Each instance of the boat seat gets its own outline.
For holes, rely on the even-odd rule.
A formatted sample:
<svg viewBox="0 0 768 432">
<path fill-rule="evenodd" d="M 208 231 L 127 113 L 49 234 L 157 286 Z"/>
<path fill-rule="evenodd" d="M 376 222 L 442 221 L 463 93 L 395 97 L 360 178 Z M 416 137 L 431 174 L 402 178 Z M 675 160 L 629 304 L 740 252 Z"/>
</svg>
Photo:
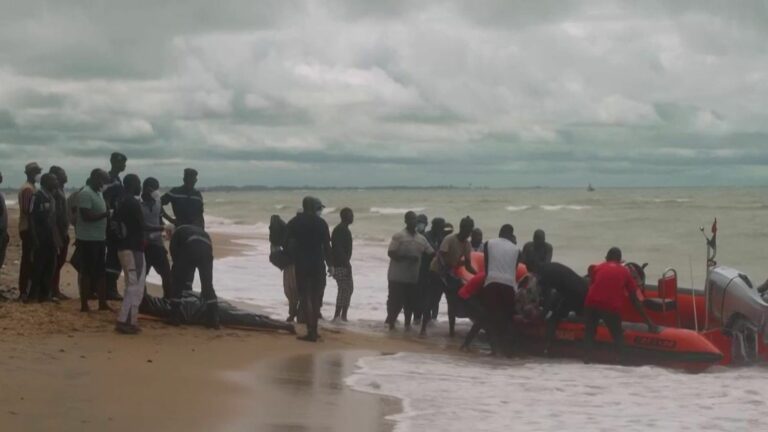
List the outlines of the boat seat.
<svg viewBox="0 0 768 432">
<path fill-rule="evenodd" d="M 675 299 L 655 298 L 645 298 L 643 301 L 643 306 L 647 309 L 654 312 L 661 312 L 675 310 L 677 307 L 677 303 Z"/>
</svg>

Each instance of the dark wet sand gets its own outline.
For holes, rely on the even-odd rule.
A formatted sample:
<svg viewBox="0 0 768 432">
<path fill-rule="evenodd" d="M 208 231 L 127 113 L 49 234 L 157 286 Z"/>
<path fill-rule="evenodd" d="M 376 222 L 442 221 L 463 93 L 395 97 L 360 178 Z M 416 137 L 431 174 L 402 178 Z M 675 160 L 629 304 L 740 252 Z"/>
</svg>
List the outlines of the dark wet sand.
<svg viewBox="0 0 768 432">
<path fill-rule="evenodd" d="M 245 400 L 238 404 L 247 415 L 239 416 L 224 424 L 224 430 L 244 431 L 305 432 L 358 432 L 362 431 L 381 432 L 393 431 L 394 424 L 385 418 L 403 411 L 400 400 L 354 391 L 344 384 L 344 379 L 354 371 L 357 360 L 362 356 L 380 355 L 374 351 L 356 351 L 335 351 L 312 354 L 304 354 L 260 363 L 251 369 L 225 374 L 227 379 L 249 389 L 248 393 L 267 392 L 271 396 L 254 401 Z"/>
</svg>

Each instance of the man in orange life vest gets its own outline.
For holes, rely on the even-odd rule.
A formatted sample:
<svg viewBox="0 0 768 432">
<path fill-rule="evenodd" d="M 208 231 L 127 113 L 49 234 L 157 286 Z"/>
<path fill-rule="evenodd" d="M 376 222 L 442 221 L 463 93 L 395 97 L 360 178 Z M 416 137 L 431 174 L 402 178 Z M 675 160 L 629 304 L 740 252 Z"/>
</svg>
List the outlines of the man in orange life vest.
<svg viewBox="0 0 768 432">
<path fill-rule="evenodd" d="M 651 322 L 637 296 L 638 287 L 628 269 L 622 265 L 622 252 L 618 247 L 612 247 L 606 255 L 606 261 L 596 266 L 591 275 L 591 284 L 584 304 L 585 334 L 584 338 L 585 346 L 584 362 L 589 363 L 592 352 L 597 325 L 601 319 L 610 331 L 618 355 L 621 356 L 623 345 L 622 319 L 620 313 L 626 295 L 628 295 L 635 309 L 641 314 L 647 325 L 650 332 L 656 333 L 659 329 Z"/>
</svg>

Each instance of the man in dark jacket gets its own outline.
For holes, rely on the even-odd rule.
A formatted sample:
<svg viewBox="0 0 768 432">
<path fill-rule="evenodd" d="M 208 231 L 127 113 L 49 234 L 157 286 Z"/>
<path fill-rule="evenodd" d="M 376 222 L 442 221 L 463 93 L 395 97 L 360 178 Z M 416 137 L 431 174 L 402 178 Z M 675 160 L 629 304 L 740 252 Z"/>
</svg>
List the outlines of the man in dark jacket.
<svg viewBox="0 0 768 432">
<path fill-rule="evenodd" d="M 318 339 L 318 320 L 320 315 L 321 301 L 326 282 L 326 264 L 330 264 L 330 237 L 328 225 L 320 215 L 324 206 L 317 198 L 307 196 L 303 199 L 303 212 L 294 217 L 288 224 L 288 248 L 295 261 L 295 271 L 298 291 L 301 297 L 301 308 L 304 312 L 307 329 L 307 335 L 298 339 L 315 343 Z"/>
<path fill-rule="evenodd" d="M 341 221 L 334 229 L 331 237 L 332 257 L 333 270 L 332 275 L 337 282 L 338 290 L 334 320 L 340 319 L 345 322 L 347 321 L 347 315 L 353 290 L 353 280 L 351 262 L 353 243 L 352 236 L 349 226 L 354 222 L 354 214 L 350 208 L 343 208 L 340 213 Z"/>
</svg>

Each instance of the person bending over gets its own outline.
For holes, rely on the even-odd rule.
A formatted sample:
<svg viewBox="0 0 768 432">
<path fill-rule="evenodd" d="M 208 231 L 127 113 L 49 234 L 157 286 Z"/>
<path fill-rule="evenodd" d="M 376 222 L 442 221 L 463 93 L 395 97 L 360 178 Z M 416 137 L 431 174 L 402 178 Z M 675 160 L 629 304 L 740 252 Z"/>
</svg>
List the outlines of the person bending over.
<svg viewBox="0 0 768 432">
<path fill-rule="evenodd" d="M 190 290 L 194 280 L 194 274 L 197 269 L 200 278 L 202 300 L 205 305 L 206 324 L 208 328 L 216 329 L 220 328 L 218 312 L 218 300 L 214 288 L 212 279 L 213 263 L 213 250 L 211 238 L 201 227 L 193 225 L 183 225 L 176 228 L 170 243 L 170 252 L 173 263 L 172 268 L 172 309 L 171 317 L 168 323 L 172 325 L 180 325 L 183 321 L 181 314 L 182 291 Z"/>
<path fill-rule="evenodd" d="M 641 314 L 647 325 L 649 332 L 657 332 L 658 328 L 651 322 L 637 296 L 638 287 L 629 270 L 622 265 L 622 251 L 618 248 L 613 246 L 608 252 L 604 262 L 596 266 L 591 276 L 591 284 L 584 305 L 585 335 L 584 339 L 585 347 L 584 362 L 589 364 L 593 352 L 594 338 L 598 323 L 602 320 L 610 332 L 615 346 L 617 356 L 621 360 L 623 348 L 623 338 L 622 319 L 620 313 L 625 297 L 629 297 L 635 309 Z"/>
<path fill-rule="evenodd" d="M 541 293 L 542 297 L 546 322 L 545 347 L 545 353 L 548 353 L 555 338 L 556 330 L 560 322 L 573 312 L 580 316 L 583 312 L 583 308 L 589 287 L 586 280 L 568 267 L 560 263 L 553 262 L 541 265 L 535 275 L 537 285 Z"/>
</svg>

